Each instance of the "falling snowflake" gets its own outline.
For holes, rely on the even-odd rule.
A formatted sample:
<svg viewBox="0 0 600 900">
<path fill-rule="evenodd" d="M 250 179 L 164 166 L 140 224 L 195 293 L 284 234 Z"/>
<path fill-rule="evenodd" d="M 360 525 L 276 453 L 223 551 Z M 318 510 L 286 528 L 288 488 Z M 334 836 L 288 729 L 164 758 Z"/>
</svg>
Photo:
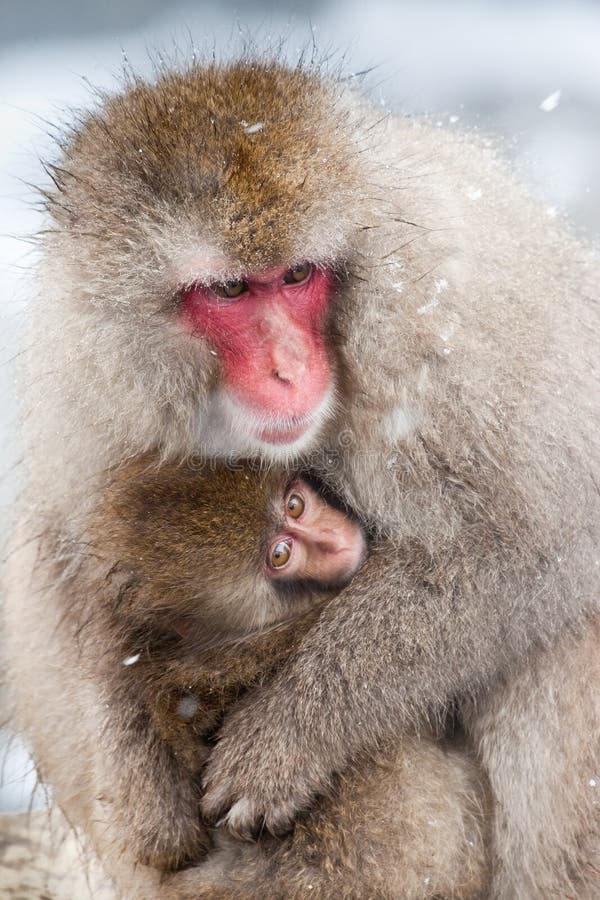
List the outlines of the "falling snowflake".
<svg viewBox="0 0 600 900">
<path fill-rule="evenodd" d="M 544 99 L 540 104 L 539 107 L 542 111 L 549 112 L 553 111 L 559 104 L 561 96 L 561 91 L 557 90 Z"/>
<path fill-rule="evenodd" d="M 129 666 L 133 665 L 139 661 L 141 653 L 137 653 L 126 658 L 121 662 L 125 666 Z"/>
<path fill-rule="evenodd" d="M 242 120 L 240 123 L 244 130 L 244 134 L 251 135 L 261 132 L 265 128 L 265 123 L 261 122 L 257 122 L 251 125 L 249 125 L 246 121 Z"/>
</svg>

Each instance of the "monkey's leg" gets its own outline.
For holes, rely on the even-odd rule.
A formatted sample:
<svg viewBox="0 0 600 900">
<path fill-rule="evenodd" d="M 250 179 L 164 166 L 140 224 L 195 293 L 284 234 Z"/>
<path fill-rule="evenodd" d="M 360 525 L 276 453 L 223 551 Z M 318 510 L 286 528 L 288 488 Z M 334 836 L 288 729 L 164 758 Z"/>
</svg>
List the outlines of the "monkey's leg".
<svg viewBox="0 0 600 900">
<path fill-rule="evenodd" d="M 297 823 L 294 832 L 283 840 L 263 836 L 254 844 L 242 844 L 222 834 L 220 847 L 199 867 L 168 877 L 163 883 L 164 896 L 170 900 L 199 900 L 203 898 L 290 900 L 308 897 L 330 900 L 335 897 L 350 900 L 425 900 L 429 898 L 476 898 L 488 896 L 490 868 L 487 852 L 489 844 L 489 805 L 487 789 L 479 767 L 464 749 L 440 743 L 426 737 L 406 739 L 392 750 L 363 763 L 340 778 L 334 796 L 320 800 L 314 811 Z"/>
<path fill-rule="evenodd" d="M 493 846 L 496 863 L 492 896 L 501 900 L 541 900 L 551 897 L 575 897 L 579 900 L 591 900 L 600 896 L 600 619 L 590 626 L 584 638 L 567 635 L 533 659 L 526 670 L 517 672 L 466 716 L 470 731 L 479 745 L 482 763 L 487 768 L 496 805 Z"/>
</svg>

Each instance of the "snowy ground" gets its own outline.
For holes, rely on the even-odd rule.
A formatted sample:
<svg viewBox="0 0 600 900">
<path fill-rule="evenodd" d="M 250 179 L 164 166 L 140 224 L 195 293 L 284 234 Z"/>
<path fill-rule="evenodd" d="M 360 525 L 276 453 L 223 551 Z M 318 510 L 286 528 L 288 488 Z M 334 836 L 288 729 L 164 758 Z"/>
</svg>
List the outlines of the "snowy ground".
<svg viewBox="0 0 600 900">
<path fill-rule="evenodd" d="M 32 249 L 23 239 L 37 230 L 40 220 L 28 182 L 42 182 L 38 158 L 52 152 L 43 121 L 64 119 L 65 108 L 89 103 L 88 81 L 107 87 L 113 86 L 124 56 L 139 69 L 148 69 L 148 48 L 170 48 L 175 41 L 186 52 L 192 34 L 198 52 L 233 53 L 243 40 L 236 19 L 256 35 L 260 47 L 283 33 L 292 56 L 315 39 L 319 47 L 344 52 L 348 74 L 376 66 L 367 80 L 376 99 L 405 111 L 427 111 L 448 127 L 476 127 L 501 134 L 528 182 L 549 207 L 567 211 L 579 228 L 600 235 L 600 6 L 593 2 L 532 2 L 485 2 L 429 0 L 383 0 L 306 3 L 308 14 L 282 4 L 271 9 L 268 3 L 239 4 L 237 10 L 221 2 L 182 4 L 159 18 L 124 32 L 118 29 L 63 38 L 76 29 L 67 19 L 61 27 L 60 13 L 69 4 L 54 0 L 52 40 L 36 32 L 35 1 L 25 0 L 19 5 L 0 0 L 0 523 L 10 522 L 10 503 L 18 484 L 18 446 L 14 436 L 14 375 L 10 364 L 18 346 L 18 332 L 28 291 L 26 272 L 32 261 Z M 17 742 L 3 745 L 0 736 L 0 763 L 4 757 L 0 810 L 23 808 L 31 793 L 33 780 L 22 776 L 30 766 Z M 129 24 L 135 21 L 139 4 L 124 0 L 123 17 Z M 9 43 L 9 33 L 18 18 L 19 24 L 20 43 Z"/>
</svg>

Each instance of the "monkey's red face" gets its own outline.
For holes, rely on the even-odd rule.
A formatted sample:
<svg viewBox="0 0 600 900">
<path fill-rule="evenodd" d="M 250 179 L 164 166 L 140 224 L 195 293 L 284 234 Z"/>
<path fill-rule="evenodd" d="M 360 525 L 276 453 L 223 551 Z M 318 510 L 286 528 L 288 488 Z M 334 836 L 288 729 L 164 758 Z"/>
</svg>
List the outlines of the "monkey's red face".
<svg viewBox="0 0 600 900">
<path fill-rule="evenodd" d="M 265 445 L 301 449 L 321 423 L 328 410 L 333 392 L 333 377 L 324 338 L 324 329 L 329 299 L 332 292 L 333 275 L 306 262 L 291 268 L 280 268 L 262 273 L 251 273 L 237 279 L 194 286 L 183 294 L 182 315 L 187 328 L 206 339 L 220 362 L 222 381 L 204 423 L 203 434 L 225 429 L 228 433 L 227 450 L 264 450 Z"/>
<path fill-rule="evenodd" d="M 366 558 L 366 541 L 360 525 L 342 511 L 332 506 L 304 480 L 298 478 L 288 489 L 283 500 L 282 510 L 276 510 L 276 514 L 283 520 L 279 531 L 270 542 L 266 562 L 268 576 L 272 579 L 281 579 L 291 582 L 302 580 L 313 581 L 326 588 L 341 586 L 351 579 Z"/>
</svg>

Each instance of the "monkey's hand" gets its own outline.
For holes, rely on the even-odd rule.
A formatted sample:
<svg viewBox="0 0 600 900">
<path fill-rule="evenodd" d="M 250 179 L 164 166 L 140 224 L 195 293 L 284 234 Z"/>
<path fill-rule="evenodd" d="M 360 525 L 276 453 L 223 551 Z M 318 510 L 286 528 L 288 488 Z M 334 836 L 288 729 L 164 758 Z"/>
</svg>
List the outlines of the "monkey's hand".
<svg viewBox="0 0 600 900">
<path fill-rule="evenodd" d="M 291 686 L 282 679 L 272 690 L 265 688 L 227 718 L 221 732 L 220 738 L 207 767 L 204 780 L 206 791 L 202 803 L 202 811 L 208 821 L 226 825 L 234 836 L 243 840 L 252 840 L 264 827 L 273 834 L 282 834 L 289 829 L 298 813 L 308 808 L 316 795 L 326 793 L 331 783 L 331 767 L 329 755 L 311 752 L 310 743 L 319 741 L 319 734 L 304 734 L 292 703 L 284 699 Z"/>
</svg>

